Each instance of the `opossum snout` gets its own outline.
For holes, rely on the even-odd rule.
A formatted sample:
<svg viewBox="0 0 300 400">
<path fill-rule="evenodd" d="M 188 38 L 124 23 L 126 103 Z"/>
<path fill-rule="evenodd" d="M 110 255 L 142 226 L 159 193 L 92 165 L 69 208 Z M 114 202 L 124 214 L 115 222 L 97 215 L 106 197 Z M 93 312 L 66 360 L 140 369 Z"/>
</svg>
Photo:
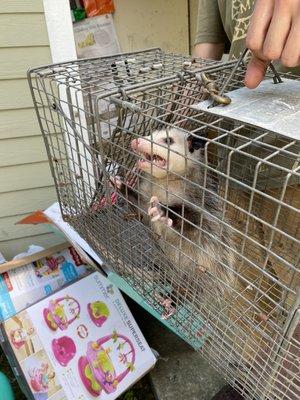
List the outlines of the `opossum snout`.
<svg viewBox="0 0 300 400">
<path fill-rule="evenodd" d="M 151 140 L 147 139 L 150 137 L 146 137 L 146 140 L 144 137 L 140 137 L 132 140 L 130 145 L 132 150 L 136 153 L 141 153 L 145 152 L 150 154 L 153 150 L 153 146 L 154 142 L 152 144 Z"/>
</svg>

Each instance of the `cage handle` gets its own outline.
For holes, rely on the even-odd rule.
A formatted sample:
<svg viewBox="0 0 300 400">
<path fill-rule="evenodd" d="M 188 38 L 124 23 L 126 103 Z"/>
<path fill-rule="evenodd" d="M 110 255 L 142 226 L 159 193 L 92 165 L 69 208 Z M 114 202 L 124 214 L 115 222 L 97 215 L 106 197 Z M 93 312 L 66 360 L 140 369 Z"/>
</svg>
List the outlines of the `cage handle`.
<svg viewBox="0 0 300 400">
<path fill-rule="evenodd" d="M 228 78 L 224 83 L 220 91 L 220 94 L 223 95 L 228 85 L 232 79 L 236 71 L 244 61 L 248 52 L 249 52 L 249 49 L 246 48 L 242 53 L 237 61 L 237 62 Z M 283 83 L 283 81 L 280 76 L 273 64 L 274 63 L 270 62 L 269 66 L 272 71 L 274 75 L 273 79 L 274 83 L 274 84 Z"/>
<path fill-rule="evenodd" d="M 231 101 L 227 102 L 226 103 L 226 98 L 230 99 L 227 97 L 229 96 L 224 96 L 224 94 L 229 84 L 232 80 L 237 70 L 244 61 L 248 52 L 250 50 L 246 48 L 241 54 L 237 61 L 228 77 L 217 94 L 217 97 L 212 93 L 208 90 L 210 94 L 213 99 L 213 103 L 207 108 L 209 108 L 213 107 L 219 104 L 221 104 L 225 105 L 230 104 Z M 274 75 L 273 80 L 274 84 L 283 83 L 283 81 L 275 67 L 273 63 L 271 61 L 269 65 L 269 66 Z M 211 86 L 212 87 L 212 83 L 209 83 Z"/>
</svg>

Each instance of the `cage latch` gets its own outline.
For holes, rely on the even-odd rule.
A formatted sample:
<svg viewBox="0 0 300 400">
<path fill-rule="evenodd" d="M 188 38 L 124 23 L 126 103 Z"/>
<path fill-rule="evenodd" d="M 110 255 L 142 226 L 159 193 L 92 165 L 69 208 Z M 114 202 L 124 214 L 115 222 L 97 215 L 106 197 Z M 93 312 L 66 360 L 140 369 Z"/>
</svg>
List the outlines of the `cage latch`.
<svg viewBox="0 0 300 400">
<path fill-rule="evenodd" d="M 121 96 L 124 98 L 122 99 L 114 97 L 110 97 L 110 102 L 114 103 L 117 106 L 123 109 L 127 109 L 131 111 L 139 113 L 143 111 L 142 110 L 141 107 L 137 106 L 137 105 L 130 101 L 130 99 L 123 88 L 120 88 Z"/>
<path fill-rule="evenodd" d="M 209 77 L 204 73 L 202 73 L 201 76 L 201 80 L 204 86 L 205 91 L 208 93 L 214 102 L 220 105 L 227 105 L 231 103 L 231 99 L 226 95 L 221 95 L 216 83 L 216 82 Z"/>
</svg>

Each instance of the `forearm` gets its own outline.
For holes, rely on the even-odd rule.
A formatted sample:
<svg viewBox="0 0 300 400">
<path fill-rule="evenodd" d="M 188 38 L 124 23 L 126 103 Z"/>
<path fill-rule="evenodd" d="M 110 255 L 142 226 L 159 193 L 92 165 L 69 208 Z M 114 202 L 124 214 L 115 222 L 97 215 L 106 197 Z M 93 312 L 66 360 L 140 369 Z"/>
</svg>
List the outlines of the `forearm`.
<svg viewBox="0 0 300 400">
<path fill-rule="evenodd" d="M 222 58 L 224 51 L 225 44 L 223 43 L 198 43 L 194 46 L 193 55 L 195 57 L 199 57 L 204 59 L 208 59 L 219 60 Z"/>
<path fill-rule="evenodd" d="M 196 57 L 200 57 L 206 59 L 220 60 L 223 56 L 225 45 L 227 38 L 223 25 L 220 13 L 218 0 L 199 0 L 198 5 L 198 13 L 197 30 L 195 38 L 193 55 Z"/>
</svg>

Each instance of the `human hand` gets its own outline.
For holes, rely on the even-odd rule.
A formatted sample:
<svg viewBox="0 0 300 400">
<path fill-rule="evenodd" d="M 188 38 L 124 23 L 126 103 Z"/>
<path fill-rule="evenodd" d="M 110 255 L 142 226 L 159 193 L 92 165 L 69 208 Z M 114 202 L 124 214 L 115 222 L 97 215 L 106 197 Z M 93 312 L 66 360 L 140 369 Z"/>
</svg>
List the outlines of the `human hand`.
<svg viewBox="0 0 300 400">
<path fill-rule="evenodd" d="M 280 60 L 283 65 L 287 67 L 295 67 L 300 65 L 300 0 L 257 0 L 255 6 L 248 30 L 246 41 L 246 47 L 251 50 L 253 54 L 252 58 L 249 62 L 245 78 L 245 85 L 250 88 L 256 88 L 264 77 L 267 68 L 271 60 Z"/>
</svg>

